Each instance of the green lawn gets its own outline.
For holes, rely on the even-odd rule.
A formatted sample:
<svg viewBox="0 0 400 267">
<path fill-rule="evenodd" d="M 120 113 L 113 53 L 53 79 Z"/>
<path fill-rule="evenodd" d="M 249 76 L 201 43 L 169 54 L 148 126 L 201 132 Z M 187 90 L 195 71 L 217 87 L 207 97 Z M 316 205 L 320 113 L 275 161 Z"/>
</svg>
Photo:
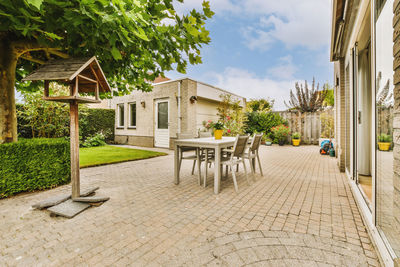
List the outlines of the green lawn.
<svg viewBox="0 0 400 267">
<path fill-rule="evenodd" d="M 165 153 L 142 150 L 126 148 L 111 146 L 106 145 L 106 146 L 86 148 L 80 148 L 80 167 L 82 168 L 121 162 L 150 158 L 164 155 L 168 155 Z"/>
</svg>

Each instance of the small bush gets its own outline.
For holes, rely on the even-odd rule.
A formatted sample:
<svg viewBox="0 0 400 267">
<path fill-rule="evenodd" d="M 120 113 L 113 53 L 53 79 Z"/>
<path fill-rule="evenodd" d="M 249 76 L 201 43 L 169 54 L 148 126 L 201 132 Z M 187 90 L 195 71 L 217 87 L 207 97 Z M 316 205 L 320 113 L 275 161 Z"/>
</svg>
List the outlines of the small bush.
<svg viewBox="0 0 400 267">
<path fill-rule="evenodd" d="M 105 135 L 102 133 L 98 133 L 94 135 L 89 137 L 83 142 L 82 147 L 87 147 L 85 148 L 92 147 L 102 146 L 106 145 L 105 139 Z"/>
<path fill-rule="evenodd" d="M 0 198 L 8 197 L 21 192 L 40 190 L 51 188 L 70 182 L 70 150 L 69 141 L 60 138 L 58 139 L 22 139 L 16 143 L 0 144 Z"/>
</svg>

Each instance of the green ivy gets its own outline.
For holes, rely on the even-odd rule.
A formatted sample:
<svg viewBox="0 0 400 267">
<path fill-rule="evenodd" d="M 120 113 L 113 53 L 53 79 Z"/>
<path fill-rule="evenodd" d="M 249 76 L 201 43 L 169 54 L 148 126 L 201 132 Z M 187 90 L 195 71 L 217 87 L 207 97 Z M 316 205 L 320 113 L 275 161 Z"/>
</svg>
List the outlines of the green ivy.
<svg viewBox="0 0 400 267">
<path fill-rule="evenodd" d="M 51 188 L 70 182 L 70 150 L 69 141 L 63 138 L 51 139 L 40 138 L 38 139 L 22 139 L 16 143 L 0 144 L 0 198 L 8 197 L 16 194 L 22 192 L 40 190 Z"/>
</svg>

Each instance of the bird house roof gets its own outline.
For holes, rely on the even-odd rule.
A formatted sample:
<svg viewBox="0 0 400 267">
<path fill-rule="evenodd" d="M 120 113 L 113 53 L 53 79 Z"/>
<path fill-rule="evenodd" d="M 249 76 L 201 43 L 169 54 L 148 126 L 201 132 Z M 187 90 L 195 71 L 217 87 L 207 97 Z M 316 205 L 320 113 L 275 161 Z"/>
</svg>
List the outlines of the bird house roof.
<svg viewBox="0 0 400 267">
<path fill-rule="evenodd" d="M 110 92 L 111 89 L 101 68 L 95 56 L 91 58 L 72 58 L 52 60 L 43 65 L 23 79 L 23 81 L 37 81 L 41 80 L 48 81 L 55 81 L 63 83 L 71 83 L 75 78 L 79 76 L 79 91 L 87 93 L 94 92 L 96 87 L 96 80 L 99 84 L 99 88 L 100 92 Z"/>
</svg>

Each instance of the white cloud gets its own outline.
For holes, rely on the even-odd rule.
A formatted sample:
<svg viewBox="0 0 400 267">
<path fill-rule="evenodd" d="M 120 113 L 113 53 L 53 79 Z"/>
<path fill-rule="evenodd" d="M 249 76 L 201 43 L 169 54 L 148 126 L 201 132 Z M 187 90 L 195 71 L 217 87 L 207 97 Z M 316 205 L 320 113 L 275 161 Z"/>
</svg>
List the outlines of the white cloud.
<svg viewBox="0 0 400 267">
<path fill-rule="evenodd" d="M 330 0 L 283 0 L 279 1 L 273 0 L 210 0 L 211 9 L 218 15 L 233 15 L 237 18 L 257 18 L 259 22 L 251 27 L 242 28 L 241 32 L 245 40 L 246 45 L 251 49 L 259 49 L 264 50 L 268 49 L 270 44 L 277 41 L 284 43 L 287 47 L 292 48 L 296 46 L 302 46 L 311 49 L 316 49 L 329 44 L 330 34 Z M 201 9 L 201 4 L 204 0 L 185 0 L 184 3 L 175 2 L 175 6 L 179 13 L 186 13 L 194 8 Z"/>
<path fill-rule="evenodd" d="M 227 90 L 247 98 L 247 99 L 254 98 L 271 98 L 275 100 L 274 110 L 283 110 L 287 109 L 283 102 L 289 100 L 290 91 L 294 86 L 296 79 L 279 80 L 279 81 L 272 79 L 268 76 L 262 77 L 257 77 L 255 74 L 243 69 L 227 67 L 222 74 L 213 74 L 213 75 L 217 81 L 216 86 Z"/>
<path fill-rule="evenodd" d="M 244 35 L 249 48 L 253 49 L 263 47 L 266 42 L 270 43 L 274 41 L 280 41 L 290 48 L 297 46 L 302 46 L 311 49 L 316 49 L 329 44 L 330 34 L 330 0 L 304 0 L 300 1 L 296 0 L 274 1 L 254 0 L 243 1 L 243 9 L 252 14 L 260 16 L 258 27 Z"/>
<path fill-rule="evenodd" d="M 292 55 L 288 55 L 279 59 L 280 63 L 276 66 L 269 68 L 267 72 L 273 77 L 285 80 L 293 79 L 295 72 L 296 74 L 297 68 L 292 61 Z"/>
</svg>

